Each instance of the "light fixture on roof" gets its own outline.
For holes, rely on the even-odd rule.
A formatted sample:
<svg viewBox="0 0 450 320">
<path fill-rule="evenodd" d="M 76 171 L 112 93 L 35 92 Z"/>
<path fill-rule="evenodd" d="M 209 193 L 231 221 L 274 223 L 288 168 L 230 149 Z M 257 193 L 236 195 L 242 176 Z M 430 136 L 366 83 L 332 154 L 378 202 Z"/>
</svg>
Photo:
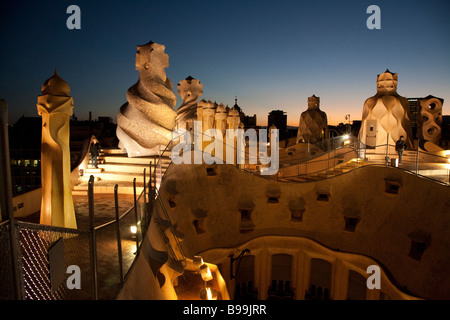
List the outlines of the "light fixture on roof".
<svg viewBox="0 0 450 320">
<path fill-rule="evenodd" d="M 202 264 L 200 268 L 200 274 L 205 284 L 204 289 L 203 287 L 200 291 L 200 296 L 202 300 L 217 300 L 217 291 L 209 287 L 207 287 L 207 282 L 213 279 L 213 277 L 211 271 L 207 265 L 206 264 Z"/>
<path fill-rule="evenodd" d="M 200 268 L 203 264 L 203 260 L 201 256 L 194 256 L 193 261 L 193 263 L 195 271 L 200 272 Z"/>
<path fill-rule="evenodd" d="M 213 279 L 213 277 L 209 268 L 206 264 L 203 264 L 200 268 L 200 273 L 202 278 L 205 282 L 209 281 Z"/>
<path fill-rule="evenodd" d="M 211 288 L 207 287 L 207 288 L 202 289 L 200 293 L 200 296 L 202 300 L 217 300 L 217 291 Z"/>
</svg>

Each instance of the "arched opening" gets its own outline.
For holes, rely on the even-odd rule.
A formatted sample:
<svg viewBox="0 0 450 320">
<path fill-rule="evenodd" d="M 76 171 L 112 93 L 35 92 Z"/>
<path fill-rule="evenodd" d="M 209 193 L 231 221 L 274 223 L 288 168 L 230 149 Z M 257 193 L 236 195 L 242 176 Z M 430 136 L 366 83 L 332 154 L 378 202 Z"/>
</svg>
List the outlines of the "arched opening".
<svg viewBox="0 0 450 320">
<path fill-rule="evenodd" d="M 366 289 L 367 291 L 366 279 L 364 276 L 357 272 L 353 270 L 350 270 L 349 273 L 348 281 L 347 300 L 366 300 Z"/>
<path fill-rule="evenodd" d="M 240 267 L 236 270 L 235 291 L 234 300 L 256 300 L 258 297 L 258 292 L 254 285 L 254 271 L 255 257 L 252 255 L 246 255 L 242 257 L 242 258 L 238 266 Z"/>
<path fill-rule="evenodd" d="M 287 254 L 273 254 L 272 257 L 271 282 L 268 292 L 268 300 L 275 299 L 290 300 L 294 298 L 294 290 L 291 286 L 292 280 L 291 278 L 292 274 L 292 263 L 293 259 L 291 255 Z"/>
<path fill-rule="evenodd" d="M 311 267 L 309 288 L 305 295 L 305 300 L 328 300 L 332 297 L 330 297 L 332 274 L 332 266 L 330 262 L 316 258 L 312 258 L 311 261 Z"/>
</svg>

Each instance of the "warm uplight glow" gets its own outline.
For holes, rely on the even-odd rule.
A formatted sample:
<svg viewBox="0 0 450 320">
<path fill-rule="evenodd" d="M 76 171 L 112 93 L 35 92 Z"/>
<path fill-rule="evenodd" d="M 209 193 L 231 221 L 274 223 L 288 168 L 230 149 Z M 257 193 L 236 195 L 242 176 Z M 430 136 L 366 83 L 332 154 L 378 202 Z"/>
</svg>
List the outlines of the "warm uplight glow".
<svg viewBox="0 0 450 320">
<path fill-rule="evenodd" d="M 209 268 L 206 264 L 204 264 L 200 267 L 200 271 L 202 279 L 206 282 L 212 280 L 213 278 L 213 277 Z"/>
<path fill-rule="evenodd" d="M 212 296 L 210 288 L 208 288 L 210 287 L 206 288 L 207 300 L 212 300 Z"/>
<path fill-rule="evenodd" d="M 217 294 L 213 294 L 212 290 L 209 287 L 207 288 L 206 289 L 207 300 L 217 300 Z"/>
<path fill-rule="evenodd" d="M 193 263 L 195 271 L 199 272 L 200 270 L 200 268 L 203 264 L 203 260 L 201 256 L 194 256 Z"/>
<path fill-rule="evenodd" d="M 217 300 L 218 298 L 218 296 L 217 291 L 209 287 L 206 287 L 200 291 L 200 298 L 203 300 Z"/>
</svg>

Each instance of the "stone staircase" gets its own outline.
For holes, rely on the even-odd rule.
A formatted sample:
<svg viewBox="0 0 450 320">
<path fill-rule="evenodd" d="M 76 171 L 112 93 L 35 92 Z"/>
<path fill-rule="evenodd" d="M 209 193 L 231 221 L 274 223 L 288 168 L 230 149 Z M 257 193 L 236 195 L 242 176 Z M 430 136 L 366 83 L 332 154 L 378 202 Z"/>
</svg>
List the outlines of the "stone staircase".
<svg viewBox="0 0 450 320">
<path fill-rule="evenodd" d="M 364 165 L 367 164 L 360 160 L 358 162 L 356 159 L 352 159 L 352 160 L 339 164 L 324 171 L 316 173 L 313 173 L 307 176 L 305 180 L 308 181 L 315 181 L 325 179 L 348 172 Z"/>
<path fill-rule="evenodd" d="M 84 172 L 83 176 L 79 178 L 79 183 L 73 187 L 72 195 L 87 195 L 88 187 L 88 182 L 91 175 L 94 175 L 94 193 L 114 193 L 114 188 L 117 183 L 118 187 L 118 192 L 124 194 L 133 194 L 133 181 L 136 177 L 136 191 L 139 196 L 144 186 L 144 169 L 146 169 L 146 183 L 149 183 L 151 177 L 154 173 L 154 167 L 150 173 L 150 162 L 154 165 L 158 161 L 159 156 L 140 157 L 130 158 L 119 149 L 102 149 L 98 159 L 98 168 L 94 168 L 90 161 Z M 161 169 L 163 174 L 171 162 L 170 152 L 166 152 L 161 159 Z"/>
<path fill-rule="evenodd" d="M 315 181 L 330 178 L 350 171 L 362 166 L 375 164 L 380 165 L 385 165 L 386 163 L 385 154 L 369 154 L 367 160 L 359 159 L 360 160 L 355 159 L 342 163 L 323 171 L 309 174 L 306 176 L 299 176 L 280 178 L 277 180 L 286 182 L 293 181 L 300 182 Z M 424 176 L 446 183 L 450 183 L 449 170 L 445 162 L 441 163 L 436 162 L 436 158 L 429 156 L 425 156 L 421 155 L 419 161 L 418 174 Z M 400 168 L 415 173 L 416 171 L 417 151 L 404 151 L 402 159 L 402 163 L 397 165 Z M 398 159 L 398 153 L 391 153 L 389 156 L 390 159 Z M 391 167 L 393 165 L 390 160 L 388 164 Z"/>
</svg>

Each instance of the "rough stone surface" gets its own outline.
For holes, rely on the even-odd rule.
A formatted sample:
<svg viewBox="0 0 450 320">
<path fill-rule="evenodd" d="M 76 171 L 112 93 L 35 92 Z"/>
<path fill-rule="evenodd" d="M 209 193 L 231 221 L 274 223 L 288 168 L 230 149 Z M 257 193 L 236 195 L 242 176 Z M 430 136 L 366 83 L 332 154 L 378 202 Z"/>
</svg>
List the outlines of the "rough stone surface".
<svg viewBox="0 0 450 320">
<path fill-rule="evenodd" d="M 145 156 L 158 154 L 160 146 L 166 146 L 172 138 L 172 132 L 175 126 L 176 111 L 173 109 L 176 103 L 176 99 L 170 79 L 166 77 L 165 68 L 169 67 L 169 60 L 168 55 L 164 52 L 165 46 L 150 41 L 148 44 L 137 47 L 136 59 L 136 68 L 139 72 L 139 81 L 127 90 L 127 102 L 120 109 L 117 116 L 117 136 L 119 140 L 119 147 L 125 150 L 129 157 Z"/>
<path fill-rule="evenodd" d="M 42 87 L 42 95 L 38 97 L 37 109 L 42 118 L 41 176 L 42 182 L 42 195 L 40 221 L 41 224 L 72 228 L 77 228 L 74 206 L 71 192 L 70 169 L 71 171 L 69 140 L 70 140 L 70 117 L 73 113 L 73 100 L 70 96 L 70 87 L 58 74 L 56 69 L 54 75 L 46 81 Z"/>
<path fill-rule="evenodd" d="M 428 96 L 420 100 L 420 105 L 418 121 L 418 133 L 419 139 L 423 142 L 430 142 L 438 146 L 442 135 L 442 115 L 443 99 L 440 99 L 433 96 Z"/>
<path fill-rule="evenodd" d="M 301 114 L 299 123 L 299 127 L 297 137 L 297 141 L 304 142 L 309 142 L 314 144 L 319 142 L 327 138 L 328 134 L 327 116 L 326 113 L 320 110 L 320 98 L 314 95 L 308 98 L 308 109 Z"/>
<path fill-rule="evenodd" d="M 362 123 L 360 133 L 360 137 L 362 142 L 369 146 L 375 147 L 376 146 L 385 145 L 388 141 L 390 145 L 395 145 L 396 141 L 400 139 L 400 136 L 404 136 L 408 148 L 412 149 L 412 132 L 409 113 L 409 104 L 408 100 L 397 93 L 397 89 L 398 77 L 396 73 L 391 73 L 389 70 L 377 76 L 377 94 L 367 99 L 364 104 L 362 118 Z M 370 141 L 366 136 L 370 135 L 371 125 L 375 135 Z"/>
<path fill-rule="evenodd" d="M 203 94 L 203 84 L 200 83 L 200 81 L 189 76 L 185 79 L 179 82 L 177 86 L 178 90 L 178 95 L 180 95 L 183 100 L 183 104 L 177 109 L 176 124 L 177 128 L 180 129 L 192 130 L 193 126 L 193 121 L 197 120 L 197 101 L 199 97 Z"/>
</svg>

